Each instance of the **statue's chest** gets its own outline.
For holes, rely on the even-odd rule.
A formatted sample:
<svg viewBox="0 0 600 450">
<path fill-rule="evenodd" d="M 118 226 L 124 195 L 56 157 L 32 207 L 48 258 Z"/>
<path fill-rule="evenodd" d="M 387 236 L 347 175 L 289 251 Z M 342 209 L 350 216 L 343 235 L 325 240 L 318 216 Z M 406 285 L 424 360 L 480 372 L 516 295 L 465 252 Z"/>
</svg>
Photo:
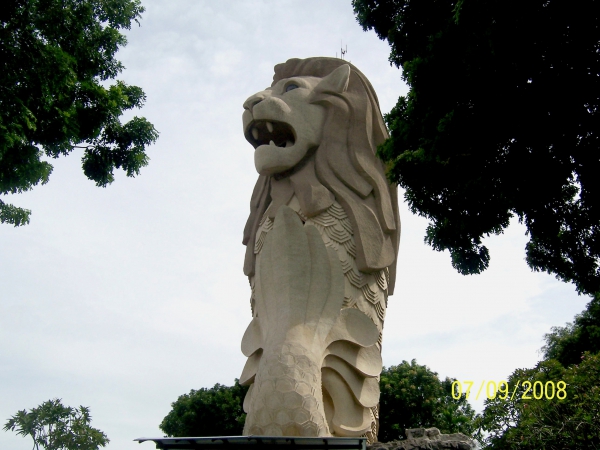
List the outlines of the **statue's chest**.
<svg viewBox="0 0 600 450">
<path fill-rule="evenodd" d="M 351 223 L 347 215 L 339 203 L 336 201 L 325 211 L 308 219 L 301 209 L 299 202 L 296 195 L 292 195 L 286 205 L 296 212 L 304 224 L 314 225 L 320 233 L 325 245 L 334 249 L 338 252 L 342 264 L 345 262 L 349 264 L 356 258 L 356 247 Z M 273 226 L 273 220 L 269 210 L 264 215 L 259 225 L 256 235 L 254 249 L 254 255 L 259 255 L 267 235 Z"/>
<path fill-rule="evenodd" d="M 345 211 L 338 202 L 334 201 L 328 209 L 313 217 L 307 218 L 301 209 L 300 204 L 295 194 L 288 199 L 287 206 L 296 212 L 305 225 L 313 225 L 318 230 L 325 245 L 335 250 L 339 259 L 345 279 L 345 292 L 344 307 L 354 307 L 366 313 L 382 331 L 387 303 L 387 290 L 389 279 L 388 268 L 370 273 L 359 271 L 356 264 L 356 248 L 355 239 L 351 223 Z M 256 235 L 254 246 L 254 253 L 258 261 L 266 239 L 274 224 L 273 211 L 267 210 L 260 223 Z M 251 276 L 250 283 L 254 292 L 254 280 Z"/>
</svg>

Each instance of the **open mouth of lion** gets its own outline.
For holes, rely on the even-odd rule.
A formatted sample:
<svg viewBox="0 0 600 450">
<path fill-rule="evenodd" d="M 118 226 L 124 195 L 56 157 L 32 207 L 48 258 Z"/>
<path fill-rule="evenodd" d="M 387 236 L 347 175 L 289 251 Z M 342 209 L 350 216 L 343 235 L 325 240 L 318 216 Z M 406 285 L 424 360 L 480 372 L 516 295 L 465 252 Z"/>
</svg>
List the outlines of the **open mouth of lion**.
<svg viewBox="0 0 600 450">
<path fill-rule="evenodd" d="M 255 149 L 263 145 L 270 145 L 284 148 L 293 146 L 295 142 L 295 137 L 294 132 L 291 126 L 283 122 L 261 120 L 257 120 L 250 123 L 245 133 L 246 139 L 252 144 Z"/>
</svg>

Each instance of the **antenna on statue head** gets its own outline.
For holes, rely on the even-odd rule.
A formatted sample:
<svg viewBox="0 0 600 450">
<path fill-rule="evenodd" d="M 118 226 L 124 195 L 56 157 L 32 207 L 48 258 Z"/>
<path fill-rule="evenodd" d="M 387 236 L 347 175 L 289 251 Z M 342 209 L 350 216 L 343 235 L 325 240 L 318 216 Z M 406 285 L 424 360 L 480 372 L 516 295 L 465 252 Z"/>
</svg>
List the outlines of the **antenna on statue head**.
<svg viewBox="0 0 600 450">
<path fill-rule="evenodd" d="M 342 41 L 341 39 L 340 44 L 340 59 L 345 60 L 345 56 L 347 53 L 347 44 L 344 49 Z M 336 51 L 336 53 L 336 59 L 338 56 Z M 347 61 L 350 62 L 352 61 Z"/>
</svg>

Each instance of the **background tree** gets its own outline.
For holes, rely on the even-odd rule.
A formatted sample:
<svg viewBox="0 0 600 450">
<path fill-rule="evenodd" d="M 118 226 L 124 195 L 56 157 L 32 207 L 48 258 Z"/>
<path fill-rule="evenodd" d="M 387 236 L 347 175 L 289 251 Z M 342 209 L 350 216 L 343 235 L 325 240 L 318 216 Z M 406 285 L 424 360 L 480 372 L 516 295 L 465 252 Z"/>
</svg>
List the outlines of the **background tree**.
<svg viewBox="0 0 600 450">
<path fill-rule="evenodd" d="M 542 349 L 545 359 L 532 369 L 517 369 L 509 378 L 509 399 L 498 398 L 484 401 L 485 409 L 476 420 L 477 427 L 488 435 L 484 440 L 485 448 L 490 450 L 519 449 L 587 449 L 600 448 L 600 297 L 598 293 L 582 313 L 576 316 L 574 323 L 563 327 L 554 327 L 551 333 L 545 335 L 546 344 Z M 540 382 L 537 392 L 532 389 L 527 394 L 530 398 L 523 398 L 525 381 L 532 383 Z M 564 382 L 564 391 L 559 395 L 560 382 Z M 539 390 L 543 386 L 543 393 Z"/>
<path fill-rule="evenodd" d="M 365 30 L 372 29 L 391 46 L 390 62 L 403 69 L 402 76 L 411 89 L 385 118 L 392 136 L 378 151 L 388 165 L 390 178 L 406 189 L 405 197 L 412 211 L 431 220 L 424 240 L 437 251 L 449 249 L 453 266 L 462 274 L 480 273 L 489 266 L 489 252 L 482 242 L 483 236 L 502 233 L 514 215 L 525 224 L 530 239 L 526 247 L 527 264 L 534 270 L 555 274 L 559 279 L 575 282 L 578 292 L 590 294 L 600 290 L 600 185 L 596 179 L 600 166 L 598 119 L 599 111 L 599 11 L 592 0 L 583 0 L 576 3 L 557 0 L 450 0 L 352 0 L 358 21 Z"/>
<path fill-rule="evenodd" d="M 53 399 L 45 402 L 30 411 L 22 410 L 9 419 L 4 427 L 4 431 L 13 431 L 22 436 L 31 436 L 34 442 L 34 450 L 42 448 L 46 450 L 96 450 L 100 447 L 105 447 L 110 441 L 103 432 L 90 426 L 91 419 L 89 408 L 82 406 L 75 408 L 63 406 L 60 399 Z"/>
<path fill-rule="evenodd" d="M 233 436 L 242 434 L 246 415 L 243 410 L 243 401 L 248 388 L 239 384 L 237 378 L 234 385 L 230 387 L 218 384 L 209 389 L 203 388 L 196 390 L 191 390 L 189 394 L 182 395 L 171 405 L 172 409 L 158 427 L 168 436 Z"/>
<path fill-rule="evenodd" d="M 149 162 L 144 148 L 157 140 L 158 133 L 146 119 L 136 117 L 121 125 L 119 118 L 125 111 L 142 106 L 146 97 L 141 88 L 118 81 L 109 87 L 104 82 L 117 76 L 124 68 L 114 57 L 119 47 L 127 43 L 119 29 L 129 29 L 132 20 L 137 22 L 144 10 L 139 0 L 4 0 L 0 12 L 0 194 L 20 193 L 48 180 L 53 166 L 42 157 L 54 158 L 71 153 L 74 148 L 84 148 L 82 162 L 84 174 L 99 186 L 105 187 L 114 180 L 113 168 L 123 168 L 128 176 L 134 176 Z M 30 211 L 4 202 L 0 199 L 0 223 L 9 223 L 18 226 L 29 222 Z"/>
<path fill-rule="evenodd" d="M 573 323 L 568 323 L 563 327 L 553 327 L 552 332 L 545 335 L 546 344 L 542 349 L 546 359 L 555 359 L 561 363 L 565 367 L 579 363 L 584 352 L 588 351 L 593 354 L 600 353 L 600 293 L 597 293 L 582 313 L 576 316 Z"/>
<path fill-rule="evenodd" d="M 426 366 L 418 365 L 414 359 L 409 363 L 404 361 L 399 365 L 386 368 L 381 372 L 380 385 L 381 392 L 380 401 L 380 418 L 378 440 L 384 442 L 406 438 L 405 429 L 423 427 L 436 427 L 443 433 L 450 433 L 461 432 L 471 437 L 476 428 L 474 423 L 475 413 L 464 394 L 457 400 L 452 397 L 451 385 L 454 379 L 447 378 L 442 381 L 438 378 L 437 373 L 433 372 Z"/>
<path fill-rule="evenodd" d="M 521 449 L 520 450 L 559 449 L 587 450 L 600 448 L 600 354 L 585 353 L 579 364 L 565 368 L 557 361 L 553 359 L 542 361 L 534 369 L 518 369 L 508 378 L 509 394 L 507 399 L 497 398 L 484 401 L 485 409 L 476 422 L 487 434 L 484 443 L 484 449 L 495 450 Z M 554 397 L 550 399 L 538 389 L 536 396 L 531 389 L 526 395 L 531 399 L 524 399 L 525 390 L 522 383 L 527 380 L 532 383 L 539 382 L 545 389 L 548 383 L 554 384 L 555 391 L 548 385 L 548 394 L 555 393 Z M 565 391 L 559 395 L 559 382 L 564 382 Z M 518 382 L 519 384 L 514 397 L 511 396 Z"/>
</svg>

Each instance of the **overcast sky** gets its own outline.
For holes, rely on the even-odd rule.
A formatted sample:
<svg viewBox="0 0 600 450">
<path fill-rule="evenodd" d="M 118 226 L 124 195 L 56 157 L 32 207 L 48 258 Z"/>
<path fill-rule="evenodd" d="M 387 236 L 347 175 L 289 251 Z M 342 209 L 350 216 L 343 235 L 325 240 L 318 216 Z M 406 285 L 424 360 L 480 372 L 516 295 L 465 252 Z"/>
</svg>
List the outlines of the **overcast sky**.
<svg viewBox="0 0 600 450">
<path fill-rule="evenodd" d="M 143 88 L 147 95 L 146 107 L 134 114 L 148 118 L 160 132 L 158 143 L 148 149 L 151 162 L 136 179 L 116 172 L 116 181 L 107 188 L 98 188 L 82 174 L 80 151 L 57 160 L 48 185 L 2 199 L 32 210 L 31 224 L 22 228 L 0 225 L 0 425 L 20 409 L 30 409 L 51 398 L 61 398 L 66 406 L 90 406 L 94 426 L 105 432 L 111 441 L 107 449 L 152 449 L 154 444 L 131 442 L 135 437 L 163 435 L 157 427 L 179 395 L 217 383 L 232 385 L 246 362 L 240 350 L 241 337 L 251 319 L 248 282 L 242 271 L 245 247 L 240 242 L 256 177 L 252 148 L 243 137 L 241 117 L 245 98 L 271 84 L 274 65 L 293 57 L 340 56 L 340 39 L 348 50 L 346 57 L 369 78 L 379 97 L 383 113 L 388 112 L 406 90 L 400 71 L 388 63 L 389 46 L 356 23 L 350 0 L 280 0 L 274 1 L 143 0 L 146 11 L 140 24 L 126 33 L 129 43 L 117 55 L 126 68 L 119 79 Z M 383 365 L 388 366 L 415 359 L 445 377 L 476 381 L 505 379 L 516 368 L 535 366 L 545 333 L 581 312 L 590 298 L 577 296 L 575 289 L 546 274 L 532 273 L 524 261 L 525 227 L 513 221 L 505 234 L 485 240 L 492 257 L 489 270 L 478 276 L 461 276 L 451 268 L 449 253 L 437 253 L 423 243 L 427 220 L 411 214 L 401 200 L 402 231 L 395 296 L 390 297 L 383 342 Z M 0 449 L 30 450 L 32 441 L 0 430 Z M 480 411 L 483 399 L 471 403 Z"/>
</svg>

